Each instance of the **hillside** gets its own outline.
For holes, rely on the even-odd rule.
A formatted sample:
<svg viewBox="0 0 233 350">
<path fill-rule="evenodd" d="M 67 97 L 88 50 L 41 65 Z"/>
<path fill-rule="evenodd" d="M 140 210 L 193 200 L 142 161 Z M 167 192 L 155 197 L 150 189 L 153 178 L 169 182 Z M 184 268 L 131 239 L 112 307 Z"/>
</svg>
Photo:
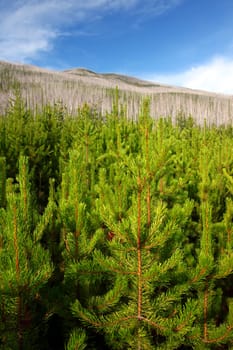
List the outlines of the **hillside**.
<svg viewBox="0 0 233 350">
<path fill-rule="evenodd" d="M 116 86 L 119 90 L 119 102 L 125 109 L 129 118 L 136 119 L 139 112 L 140 106 L 143 97 L 149 96 L 151 100 L 151 113 L 152 117 L 157 118 L 160 116 L 170 116 L 174 119 L 178 113 L 182 111 L 186 115 L 191 115 L 196 119 L 197 123 L 202 124 L 205 118 L 209 124 L 231 124 L 233 117 L 233 96 L 228 95 L 218 94 L 154 83 L 127 76 L 111 73 L 100 74 L 86 69 L 80 68 L 67 70 L 62 72 L 52 71 L 29 65 L 16 64 L 0 61 L 0 103 L 1 113 L 6 109 L 9 97 L 13 97 L 15 86 L 20 86 L 22 95 L 29 107 L 34 108 L 48 103 L 52 103 L 60 101 L 65 104 L 71 113 L 75 113 L 76 109 L 86 102 L 102 112 L 111 110 Z"/>
</svg>

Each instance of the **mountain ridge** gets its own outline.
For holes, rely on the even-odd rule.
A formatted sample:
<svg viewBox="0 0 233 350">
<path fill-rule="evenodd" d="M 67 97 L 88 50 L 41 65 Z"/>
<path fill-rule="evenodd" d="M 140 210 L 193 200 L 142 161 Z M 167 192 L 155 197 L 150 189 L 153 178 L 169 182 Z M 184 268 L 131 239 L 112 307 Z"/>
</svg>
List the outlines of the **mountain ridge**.
<svg viewBox="0 0 233 350">
<path fill-rule="evenodd" d="M 192 115 L 199 124 L 203 124 L 205 118 L 211 124 L 227 124 L 232 123 L 233 117 L 233 95 L 220 94 L 211 92 L 180 87 L 157 83 L 121 74 L 113 73 L 97 73 L 86 68 L 73 68 L 62 71 L 55 71 L 31 65 L 14 63 L 4 61 L 0 61 L 0 93 L 1 113 L 7 106 L 7 102 L 14 92 L 14 86 L 18 85 L 27 104 L 31 108 L 49 103 L 53 103 L 59 101 L 65 104 L 70 112 L 74 114 L 76 109 L 85 103 L 90 104 L 102 113 L 109 112 L 112 107 L 116 86 L 119 91 L 119 103 L 125 107 L 126 113 L 129 118 L 136 119 L 140 111 L 140 106 L 143 98 L 149 97 L 151 101 L 151 114 L 153 118 L 170 116 L 174 119 L 177 114 Z"/>
</svg>

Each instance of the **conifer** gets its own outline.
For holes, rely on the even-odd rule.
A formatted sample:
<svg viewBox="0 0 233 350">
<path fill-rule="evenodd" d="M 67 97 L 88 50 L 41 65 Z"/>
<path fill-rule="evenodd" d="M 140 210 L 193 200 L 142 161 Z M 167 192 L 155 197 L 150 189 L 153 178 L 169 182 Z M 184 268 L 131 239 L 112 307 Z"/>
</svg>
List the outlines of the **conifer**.
<svg viewBox="0 0 233 350">
<path fill-rule="evenodd" d="M 31 194 L 29 175 L 28 158 L 22 156 L 19 160 L 19 174 L 17 179 L 17 183 L 13 183 L 11 179 L 7 179 L 6 200 L 6 207 L 1 209 L 1 218 L 0 222 L 1 228 L 0 263 L 0 289 L 1 301 L 0 305 L 1 311 L 0 327 L 1 331 L 1 340 L 0 345 L 2 349 L 15 349 L 19 350 L 35 348 L 34 349 L 40 348 L 38 341 L 38 331 L 40 323 L 43 319 L 37 319 L 38 316 L 36 312 L 37 308 L 40 308 L 40 291 L 46 284 L 52 273 L 52 268 L 48 252 L 42 247 L 40 241 L 46 219 L 45 217 L 39 218 L 33 207 L 33 197 Z"/>
<path fill-rule="evenodd" d="M 120 96 L 116 88 L 112 112 L 100 117 L 88 104 L 78 110 L 77 118 L 67 116 L 67 111 L 58 103 L 33 114 L 27 109 L 18 93 L 0 124 L 0 350 L 40 349 L 49 350 L 55 349 L 140 349 L 177 350 L 190 349 L 231 350 L 233 341 L 233 269 L 232 265 L 233 179 L 233 145 L 231 128 L 201 127 L 181 115 L 175 126 L 171 119 L 152 120 L 150 116 L 150 99 L 144 99 L 137 121 L 128 121 L 120 104 Z"/>
<path fill-rule="evenodd" d="M 145 123 L 138 126 L 142 131 L 140 143 L 143 151 L 137 155 L 127 154 L 121 149 L 108 170 L 101 169 L 97 190 L 99 194 L 96 203 L 101 219 L 108 233 L 106 248 L 102 249 L 97 246 L 93 252 L 91 261 L 81 261 L 75 266 L 76 278 L 88 281 L 92 284 L 101 278 L 109 283 L 99 293 L 97 289 L 94 295 L 76 300 L 72 307 L 73 313 L 87 326 L 101 330 L 105 337 L 107 344 L 113 349 L 151 349 L 155 347 L 159 349 L 176 349 L 180 345 L 185 343 L 185 336 L 189 333 L 195 318 L 196 301 L 189 299 L 183 302 L 183 296 L 188 289 L 187 279 L 180 240 L 182 233 L 182 226 L 188 219 L 192 209 L 192 203 L 187 200 L 183 204 L 183 208 L 176 202 L 171 209 L 167 208 L 166 203 L 155 197 L 151 199 L 150 188 L 155 172 L 150 162 L 151 148 L 149 137 L 149 123 L 144 119 Z"/>
<path fill-rule="evenodd" d="M 0 208 L 5 206 L 6 196 L 6 161 L 5 157 L 0 157 Z"/>
<path fill-rule="evenodd" d="M 230 199 L 226 198 L 226 211 L 224 215 L 223 222 L 217 222 L 213 216 L 214 198 L 212 195 L 213 183 L 215 179 L 211 176 L 215 174 L 213 168 L 214 160 L 212 154 L 209 149 L 209 145 L 212 140 L 207 140 L 206 130 L 204 130 L 203 138 L 203 142 L 199 157 L 200 165 L 199 169 L 200 175 L 199 191 L 200 205 L 200 223 L 199 227 L 200 239 L 200 245 L 197 249 L 197 263 L 191 281 L 191 288 L 197 293 L 198 303 L 198 315 L 190 337 L 191 342 L 195 349 L 217 349 L 221 345 L 231 346 L 233 338 L 233 303 L 231 298 L 227 300 L 223 293 L 221 285 L 230 281 L 233 270 L 232 261 L 233 257 L 232 248 L 232 240 L 228 233 L 231 225 L 229 221 L 230 216 L 232 218 Z M 228 312 L 220 314 L 224 304 Z M 215 236 L 216 232 L 219 235 Z"/>
</svg>

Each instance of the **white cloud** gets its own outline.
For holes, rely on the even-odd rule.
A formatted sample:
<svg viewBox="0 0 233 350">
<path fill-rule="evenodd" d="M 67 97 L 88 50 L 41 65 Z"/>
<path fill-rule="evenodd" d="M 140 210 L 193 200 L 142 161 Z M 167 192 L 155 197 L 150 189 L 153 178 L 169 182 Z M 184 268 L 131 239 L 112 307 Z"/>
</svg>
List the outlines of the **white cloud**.
<svg viewBox="0 0 233 350">
<path fill-rule="evenodd" d="M 181 72 L 177 74 L 149 74 L 145 77 L 146 79 L 162 83 L 202 90 L 233 95 L 233 58 L 228 58 L 220 56 L 213 58 L 208 62 L 191 68 L 185 71 Z"/>
<path fill-rule="evenodd" d="M 166 12 L 175 7 L 181 4 L 184 0 L 146 0 L 148 1 L 143 1 L 143 5 L 140 6 L 136 11 L 140 16 L 144 17 L 149 17 L 161 15 Z"/>
<path fill-rule="evenodd" d="M 148 13 L 160 14 L 184 0 L 144 0 L 143 2 L 139 0 L 12 0 L 6 5 L 0 1 L 1 22 L 0 41 L 0 59 L 24 62 L 33 58 L 40 52 L 51 50 L 55 41 L 59 36 L 66 35 L 66 25 L 85 22 L 93 18 L 101 18 L 110 11 L 122 10 L 126 11 L 130 9 L 132 13 L 136 14 L 143 13 L 147 8 Z"/>
</svg>

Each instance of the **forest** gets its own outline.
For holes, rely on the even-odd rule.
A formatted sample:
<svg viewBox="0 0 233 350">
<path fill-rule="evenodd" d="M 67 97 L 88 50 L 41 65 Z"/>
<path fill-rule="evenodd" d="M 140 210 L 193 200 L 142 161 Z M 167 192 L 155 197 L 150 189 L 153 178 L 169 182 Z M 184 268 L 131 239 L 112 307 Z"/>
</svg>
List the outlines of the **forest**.
<svg viewBox="0 0 233 350">
<path fill-rule="evenodd" d="M 6 111 L 0 117 L 0 349 L 5 350 L 148 350 L 152 349 L 165 350 L 233 350 L 233 130 L 232 126 L 216 126 L 203 122 L 200 127 L 191 116 L 178 115 L 175 122 L 168 118 L 151 119 L 150 100 L 146 98 L 142 101 L 139 115 L 132 120 L 126 116 L 125 109 L 119 105 L 117 94 L 110 113 L 102 114 L 86 104 L 71 116 L 60 102 L 33 111 L 26 107 L 19 93 L 12 98 Z"/>
</svg>

